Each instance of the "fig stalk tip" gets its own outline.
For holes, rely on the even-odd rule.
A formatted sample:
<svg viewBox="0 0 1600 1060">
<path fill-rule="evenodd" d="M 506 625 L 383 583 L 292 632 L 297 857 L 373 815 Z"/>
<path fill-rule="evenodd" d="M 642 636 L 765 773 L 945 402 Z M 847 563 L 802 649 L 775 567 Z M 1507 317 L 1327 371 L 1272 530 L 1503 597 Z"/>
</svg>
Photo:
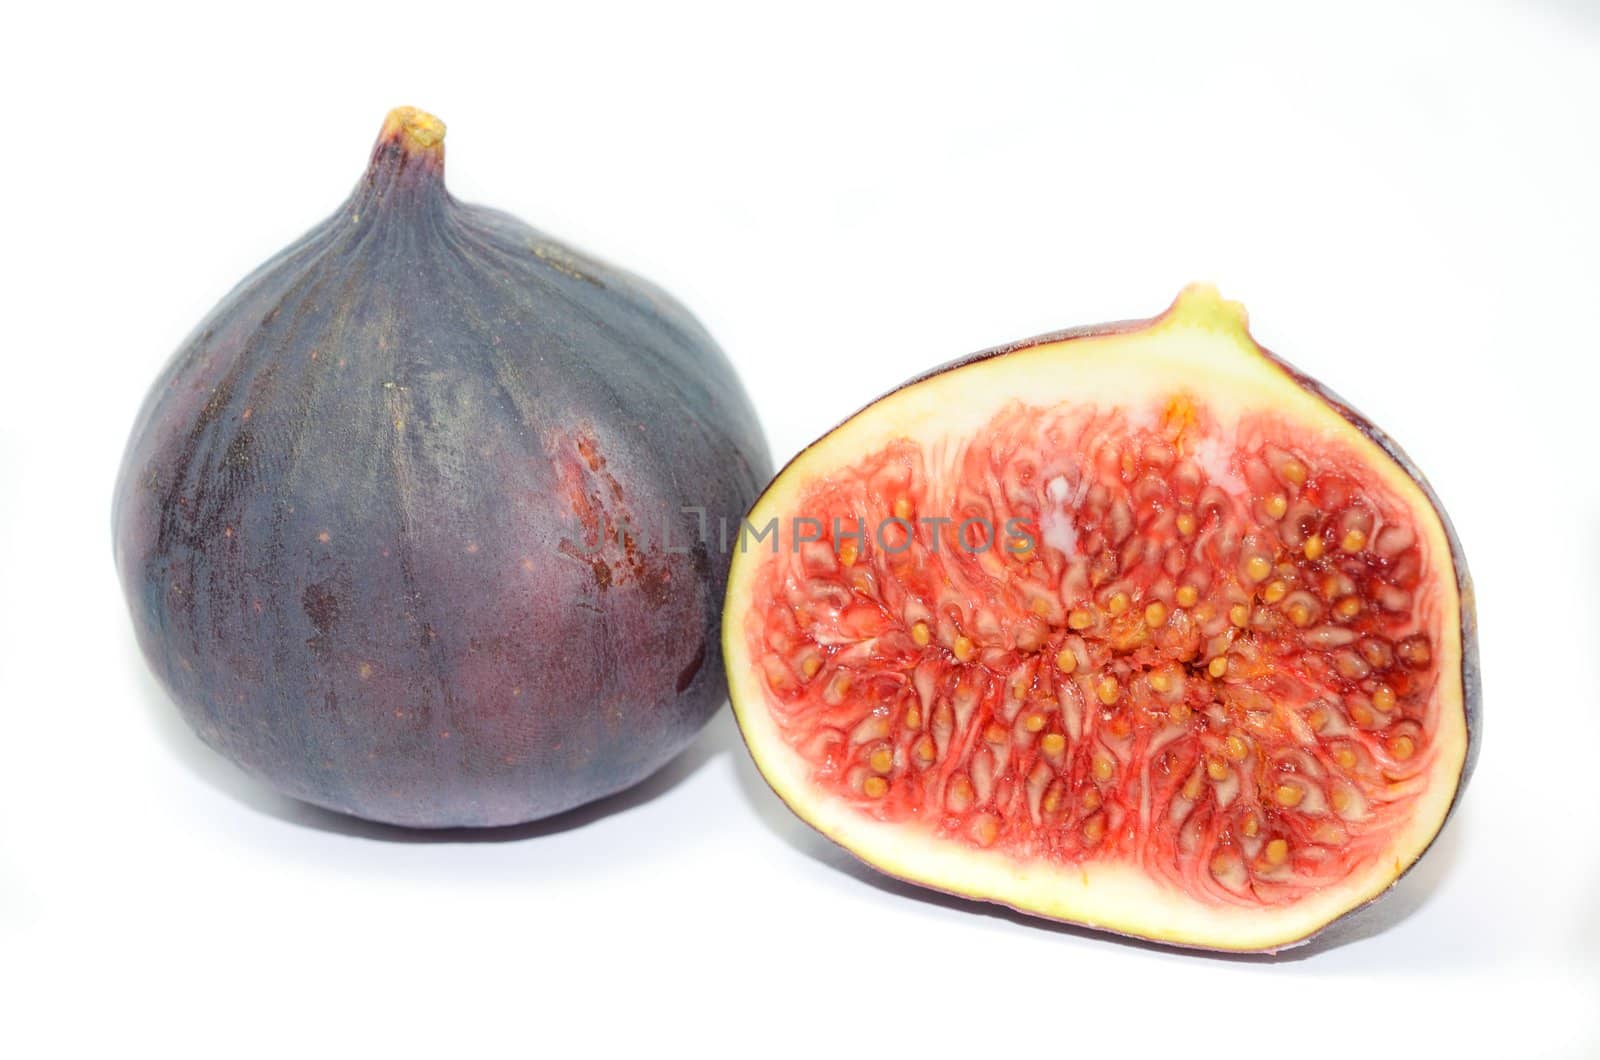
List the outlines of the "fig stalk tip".
<svg viewBox="0 0 1600 1060">
<path fill-rule="evenodd" d="M 1213 284 L 1201 282 L 1186 286 L 1163 316 L 1171 323 L 1180 324 L 1242 337 L 1248 337 L 1248 314 L 1241 303 L 1224 298 Z"/>
<path fill-rule="evenodd" d="M 380 139 L 396 141 L 409 151 L 420 153 L 430 153 L 441 151 L 446 129 L 445 124 L 433 115 L 414 107 L 404 106 L 392 109 L 386 117 Z"/>
</svg>

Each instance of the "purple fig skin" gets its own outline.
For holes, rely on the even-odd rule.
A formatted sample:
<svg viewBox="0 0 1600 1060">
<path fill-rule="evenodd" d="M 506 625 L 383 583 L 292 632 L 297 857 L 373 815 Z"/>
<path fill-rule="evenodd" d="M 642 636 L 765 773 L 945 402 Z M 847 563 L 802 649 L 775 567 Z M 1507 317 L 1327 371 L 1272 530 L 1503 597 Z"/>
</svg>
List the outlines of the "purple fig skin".
<svg viewBox="0 0 1600 1060">
<path fill-rule="evenodd" d="M 210 313 L 165 367 L 140 408 L 115 489 L 113 525 L 116 562 L 142 653 L 191 726 L 208 745 L 289 796 L 363 818 L 411 827 L 496 826 L 541 819 L 635 785 L 682 751 L 727 697 L 718 632 L 727 565 L 715 528 L 741 518 L 772 471 L 754 411 L 724 355 L 690 314 L 656 287 L 559 244 L 502 212 L 457 203 L 443 187 L 442 124 L 404 108 L 386 122 L 363 181 L 335 214 L 249 276 Z"/>
</svg>

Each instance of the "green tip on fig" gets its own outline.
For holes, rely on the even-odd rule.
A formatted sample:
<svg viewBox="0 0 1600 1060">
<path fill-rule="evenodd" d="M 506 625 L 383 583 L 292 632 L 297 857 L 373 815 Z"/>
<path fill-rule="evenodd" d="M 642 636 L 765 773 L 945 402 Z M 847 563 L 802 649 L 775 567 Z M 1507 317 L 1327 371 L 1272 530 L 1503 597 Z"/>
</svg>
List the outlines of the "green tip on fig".
<svg viewBox="0 0 1600 1060">
<path fill-rule="evenodd" d="M 434 154 L 442 154 L 446 127 L 444 123 L 433 115 L 414 107 L 404 106 L 392 109 L 386 117 L 380 136 L 380 142 L 399 142 L 408 152 Z"/>
</svg>

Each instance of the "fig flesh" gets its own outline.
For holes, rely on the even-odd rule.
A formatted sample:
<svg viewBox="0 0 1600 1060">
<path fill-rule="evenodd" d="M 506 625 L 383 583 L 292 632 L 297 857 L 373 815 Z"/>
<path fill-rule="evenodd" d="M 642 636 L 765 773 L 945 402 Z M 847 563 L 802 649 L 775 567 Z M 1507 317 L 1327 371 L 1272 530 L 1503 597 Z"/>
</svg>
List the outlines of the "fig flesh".
<svg viewBox="0 0 1600 1060">
<path fill-rule="evenodd" d="M 140 645 L 155 672 L 204 742 L 291 796 L 368 819 L 421 827 L 502 825 L 546 817 L 637 783 L 682 750 L 726 697 L 717 632 L 727 561 L 696 537 L 701 520 L 738 519 L 771 472 L 763 439 L 747 398 L 725 357 L 688 311 L 652 285 L 564 246 L 503 213 L 457 202 L 443 186 L 443 124 L 405 107 L 386 121 L 364 179 L 338 212 L 241 282 L 185 342 L 151 389 L 128 442 L 113 510 L 116 559 Z"/>
<path fill-rule="evenodd" d="M 1257 952 L 1293 946 L 1382 893 L 1430 846 L 1460 796 L 1476 753 L 1480 696 L 1470 582 L 1456 537 L 1427 484 L 1390 440 L 1333 395 L 1255 344 L 1237 305 L 1195 286 L 1157 319 L 1048 335 L 977 355 L 923 375 L 867 407 L 794 458 L 753 507 L 730 577 L 723 638 L 735 715 L 763 776 L 799 816 L 873 866 L 903 879 L 1035 914 L 1183 946 Z"/>
</svg>

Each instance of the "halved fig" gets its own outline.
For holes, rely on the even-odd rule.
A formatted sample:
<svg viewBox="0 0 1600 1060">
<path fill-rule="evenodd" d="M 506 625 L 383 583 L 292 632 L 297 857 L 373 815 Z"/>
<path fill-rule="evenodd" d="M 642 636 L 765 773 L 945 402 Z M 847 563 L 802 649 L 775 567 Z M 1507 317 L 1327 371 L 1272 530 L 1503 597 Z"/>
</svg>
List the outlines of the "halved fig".
<svg viewBox="0 0 1600 1060">
<path fill-rule="evenodd" d="M 722 631 L 735 713 L 765 779 L 799 816 L 873 866 L 906 880 L 1048 917 L 1184 946 L 1255 952 L 1292 946 L 1384 892 L 1427 850 L 1456 804 L 1475 758 L 1480 696 L 1471 587 L 1456 537 L 1428 485 L 1391 441 L 1347 405 L 1252 341 L 1242 307 L 1196 285 L 1157 319 L 1052 334 L 978 354 L 917 378 L 858 413 L 797 456 L 756 502 L 735 550 Z"/>
</svg>

